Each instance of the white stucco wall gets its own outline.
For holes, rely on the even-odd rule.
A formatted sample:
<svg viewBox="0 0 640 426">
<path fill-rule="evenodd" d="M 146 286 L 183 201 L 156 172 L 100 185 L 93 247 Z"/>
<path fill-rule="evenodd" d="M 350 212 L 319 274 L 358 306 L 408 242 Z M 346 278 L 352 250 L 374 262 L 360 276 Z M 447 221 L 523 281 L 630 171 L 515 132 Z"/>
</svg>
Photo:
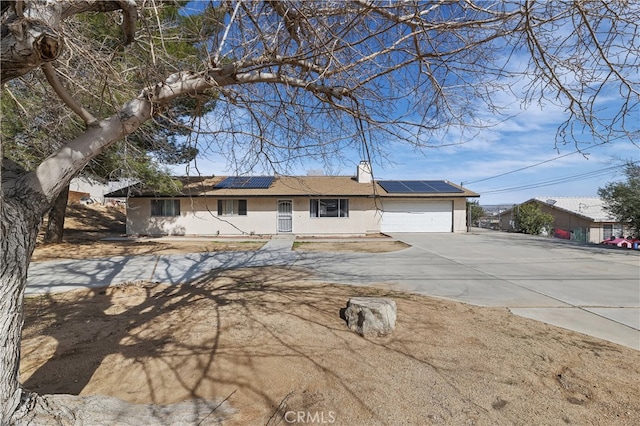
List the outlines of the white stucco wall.
<svg viewBox="0 0 640 426">
<path fill-rule="evenodd" d="M 460 233 L 467 232 L 467 228 L 466 221 L 467 217 L 466 206 L 466 199 L 462 198 L 457 199 L 453 199 L 453 233 Z"/>
<path fill-rule="evenodd" d="M 310 217 L 310 199 L 306 197 L 293 198 L 293 233 L 303 235 L 321 235 L 342 234 L 363 235 L 367 233 L 379 232 L 380 227 L 379 223 L 380 215 L 375 209 L 375 205 L 373 200 L 369 198 L 353 198 L 349 199 L 349 218 L 315 218 Z"/>
<path fill-rule="evenodd" d="M 217 216 L 217 198 L 188 198 L 180 199 L 180 216 L 172 217 L 151 217 L 151 198 L 132 198 L 128 200 L 127 215 L 127 235 L 210 235 L 277 234 L 277 199 L 267 199 L 247 198 L 247 216 Z M 339 234 L 362 235 L 372 232 L 378 232 L 380 215 L 375 209 L 374 200 L 367 198 L 353 198 L 349 200 L 349 218 L 313 218 L 309 215 L 309 197 L 281 198 L 293 202 L 293 226 L 292 233 L 303 235 L 326 235 Z"/>
</svg>

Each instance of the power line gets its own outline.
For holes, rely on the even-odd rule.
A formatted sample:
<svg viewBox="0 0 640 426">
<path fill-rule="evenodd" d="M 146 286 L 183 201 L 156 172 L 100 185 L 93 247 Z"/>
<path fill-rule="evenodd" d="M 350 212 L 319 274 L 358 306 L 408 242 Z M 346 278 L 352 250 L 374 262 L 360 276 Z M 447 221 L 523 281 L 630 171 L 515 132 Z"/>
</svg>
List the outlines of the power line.
<svg viewBox="0 0 640 426">
<path fill-rule="evenodd" d="M 472 181 L 467 181 L 461 183 L 466 185 L 485 181 L 500 177 L 528 169 L 544 164 L 578 153 L 583 153 L 583 150 L 577 150 L 550 159 L 539 162 L 534 164 L 510 171 L 496 175 Z M 590 148 L 599 147 L 604 145 L 608 142 L 603 142 L 589 147 Z"/>
<path fill-rule="evenodd" d="M 617 166 L 611 168 L 574 175 L 554 179 L 530 184 L 487 191 L 483 191 L 482 194 L 491 194 L 516 191 L 556 185 L 576 181 L 589 179 L 601 176 L 605 176 L 611 174 L 611 169 L 618 168 Z"/>
<path fill-rule="evenodd" d="M 605 176 L 611 174 L 612 171 L 619 170 L 621 166 L 617 165 L 601 169 L 574 175 L 566 176 L 524 185 L 498 189 L 485 191 L 481 191 L 482 194 L 493 194 L 506 192 L 510 192 L 528 189 L 532 189 L 542 187 L 549 186 L 576 181 L 589 179 L 601 176 Z"/>
<path fill-rule="evenodd" d="M 568 153 L 561 156 L 556 157 L 537 163 L 514 170 L 493 176 L 473 181 L 462 182 L 466 185 L 485 181 L 500 177 L 521 171 L 541 165 L 576 153 L 580 151 L 573 151 L 575 152 Z"/>
</svg>

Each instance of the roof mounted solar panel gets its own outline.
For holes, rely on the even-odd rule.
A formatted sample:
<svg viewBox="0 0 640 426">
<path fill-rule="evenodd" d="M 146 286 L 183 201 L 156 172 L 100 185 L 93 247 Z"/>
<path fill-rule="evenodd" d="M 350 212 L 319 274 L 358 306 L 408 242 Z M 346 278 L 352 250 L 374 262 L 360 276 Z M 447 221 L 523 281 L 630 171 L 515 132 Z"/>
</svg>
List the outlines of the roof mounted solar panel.
<svg viewBox="0 0 640 426">
<path fill-rule="evenodd" d="M 270 187 L 273 182 L 274 178 L 273 176 L 230 176 L 213 186 L 216 189 L 266 189 Z"/>
<path fill-rule="evenodd" d="M 384 188 L 386 192 L 391 193 L 401 193 L 410 192 L 410 191 L 405 185 L 398 181 L 378 181 L 378 184 Z"/>
<path fill-rule="evenodd" d="M 433 187 L 436 191 L 441 192 L 464 192 L 463 190 L 456 187 L 444 181 L 429 181 L 428 184 Z"/>
<path fill-rule="evenodd" d="M 413 193 L 418 194 L 441 193 L 462 193 L 464 191 L 444 181 L 404 181 L 386 180 L 377 182 L 387 193 Z"/>
<path fill-rule="evenodd" d="M 411 192 L 423 193 L 424 192 L 432 192 L 435 190 L 430 186 L 422 181 L 405 181 L 401 183 L 406 186 Z"/>
<path fill-rule="evenodd" d="M 235 176 L 233 177 L 228 177 L 216 185 L 216 187 L 221 188 L 241 188 L 248 184 L 250 177 L 239 177 Z"/>
</svg>

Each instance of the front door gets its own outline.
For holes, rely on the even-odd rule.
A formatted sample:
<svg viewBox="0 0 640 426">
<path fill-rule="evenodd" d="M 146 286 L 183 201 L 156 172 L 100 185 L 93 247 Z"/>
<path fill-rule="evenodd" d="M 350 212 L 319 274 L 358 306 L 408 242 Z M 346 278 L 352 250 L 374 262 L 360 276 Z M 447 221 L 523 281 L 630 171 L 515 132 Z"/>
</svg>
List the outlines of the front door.
<svg viewBox="0 0 640 426">
<path fill-rule="evenodd" d="M 287 233 L 292 232 L 292 200 L 278 200 L 278 210 L 277 221 L 278 219 L 277 232 L 280 233 Z"/>
</svg>

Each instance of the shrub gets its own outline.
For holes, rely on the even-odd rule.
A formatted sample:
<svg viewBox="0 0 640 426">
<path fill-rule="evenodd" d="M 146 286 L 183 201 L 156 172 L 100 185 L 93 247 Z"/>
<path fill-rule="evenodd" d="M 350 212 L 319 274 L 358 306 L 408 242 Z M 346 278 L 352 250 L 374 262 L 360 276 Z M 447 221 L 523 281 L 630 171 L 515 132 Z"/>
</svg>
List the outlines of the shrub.
<svg viewBox="0 0 640 426">
<path fill-rule="evenodd" d="M 555 218 L 551 214 L 542 212 L 542 211 L 539 205 L 534 203 L 523 204 L 516 207 L 516 228 L 520 232 L 527 234 L 538 235 L 545 228 L 550 228 Z"/>
</svg>

